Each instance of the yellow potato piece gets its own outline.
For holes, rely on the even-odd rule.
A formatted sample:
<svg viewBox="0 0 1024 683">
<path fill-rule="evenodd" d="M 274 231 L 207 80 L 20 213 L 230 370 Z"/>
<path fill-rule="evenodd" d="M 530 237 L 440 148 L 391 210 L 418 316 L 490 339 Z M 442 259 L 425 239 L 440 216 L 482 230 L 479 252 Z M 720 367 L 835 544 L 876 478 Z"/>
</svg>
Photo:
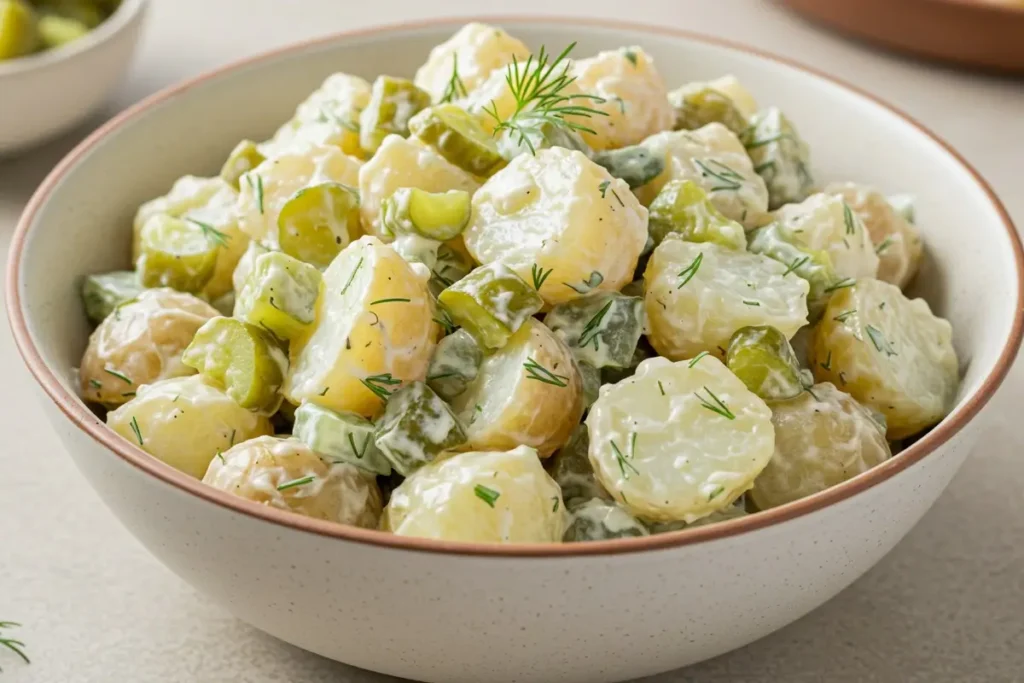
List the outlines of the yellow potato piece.
<svg viewBox="0 0 1024 683">
<path fill-rule="evenodd" d="M 375 478 L 348 464 L 328 464 L 298 439 L 261 436 L 235 445 L 211 461 L 203 479 L 203 483 L 237 496 L 268 506 L 297 513 L 309 517 L 365 528 L 376 528 L 382 511 L 382 497 Z"/>
<path fill-rule="evenodd" d="M 231 186 L 225 183 L 204 205 L 186 211 L 182 217 L 188 220 L 202 225 L 209 239 L 218 246 L 216 263 L 213 274 L 200 293 L 205 300 L 212 301 L 233 290 L 232 275 L 239 261 L 250 243 L 250 239 L 240 228 L 236 209 L 238 194 Z"/>
<path fill-rule="evenodd" d="M 835 273 L 842 278 L 874 278 L 878 270 L 879 260 L 867 230 L 855 211 L 843 201 L 843 197 L 835 194 L 818 193 L 797 204 L 786 204 L 774 213 L 776 219 L 797 244 L 808 249 L 828 252 Z"/>
<path fill-rule="evenodd" d="M 428 273 L 416 271 L 390 247 L 371 236 L 364 236 L 344 249 L 326 270 L 317 306 L 317 317 L 309 333 L 292 340 L 290 347 L 290 366 L 284 389 L 285 398 L 298 405 L 307 400 L 338 411 L 350 411 L 371 418 L 382 411 L 385 397 L 404 382 L 424 379 L 439 329 L 434 320 L 434 308 L 427 286 Z"/>
<path fill-rule="evenodd" d="M 853 286 L 839 290 L 832 297 L 820 322 L 816 325 L 811 350 L 811 368 L 818 382 L 831 382 L 866 406 L 884 414 L 888 426 L 887 435 L 890 441 L 910 436 L 938 422 L 951 410 L 958 387 L 958 360 L 952 344 L 952 328 L 946 320 L 933 315 L 927 303 L 921 299 L 907 299 L 896 286 L 873 279 L 861 279 Z"/>
<path fill-rule="evenodd" d="M 219 389 L 207 384 L 198 376 L 164 380 L 140 387 L 133 399 L 107 415 L 107 424 L 116 432 L 158 459 L 195 478 L 202 478 L 210 463 L 217 455 L 236 444 L 258 436 L 274 432 L 268 418 L 242 408 Z"/>
<path fill-rule="evenodd" d="M 177 180 L 166 195 L 151 200 L 141 205 L 137 211 L 133 223 L 132 263 L 137 260 L 141 252 L 140 236 L 143 225 L 155 215 L 166 214 L 175 217 L 181 217 L 191 210 L 202 208 L 215 196 L 227 189 L 233 189 L 219 177 L 208 178 L 188 175 Z"/>
<path fill-rule="evenodd" d="M 862 221 L 869 234 L 879 260 L 877 279 L 905 288 L 917 272 L 923 249 L 923 244 L 919 229 L 901 216 L 891 205 L 884 195 L 874 188 L 849 182 L 830 184 L 824 189 L 825 193 L 841 196 Z"/>
<path fill-rule="evenodd" d="M 561 541 L 568 521 L 558 486 L 544 470 L 533 448 L 522 446 L 506 452 L 472 452 L 459 454 L 428 464 L 409 477 L 393 492 L 382 521 L 382 527 L 398 535 L 457 541 L 496 543 L 557 543 Z"/>
<path fill-rule="evenodd" d="M 523 61 L 529 56 L 530 50 L 520 41 L 497 27 L 475 22 L 464 25 L 450 38 L 432 49 L 425 63 L 417 70 L 414 80 L 416 85 L 429 93 L 435 102 L 440 101 L 449 91 L 453 73 L 453 67 L 456 60 L 459 79 L 466 92 L 472 92 L 495 70 L 512 62 L 513 58 Z"/>
<path fill-rule="evenodd" d="M 91 335 L 79 369 L 81 395 L 87 400 L 109 406 L 117 406 L 130 400 L 140 386 L 166 379 L 194 374 L 195 370 L 182 363 L 181 356 L 198 329 L 208 320 L 219 315 L 218 311 L 194 296 L 165 288 L 145 290 L 135 299 L 119 307 L 102 321 Z"/>
<path fill-rule="evenodd" d="M 380 223 L 380 204 L 399 188 L 412 187 L 431 192 L 445 192 L 451 190 L 462 190 L 472 193 L 479 187 L 479 182 L 466 172 L 451 163 L 416 138 L 407 139 L 392 134 L 385 139 L 372 158 L 363 165 L 359 172 L 359 183 L 362 224 L 365 232 L 390 241 L 394 236 L 384 235 Z"/>
<path fill-rule="evenodd" d="M 592 290 L 616 291 L 632 280 L 637 260 L 647 240 L 647 210 L 639 204 L 623 181 L 612 178 L 607 171 L 579 152 L 556 147 L 516 157 L 508 166 L 491 177 L 474 195 L 471 221 L 463 235 L 467 249 L 477 261 L 484 264 L 502 261 L 527 282 L 537 286 L 546 303 L 553 305 L 574 299 Z"/>
<path fill-rule="evenodd" d="M 721 123 L 711 123 L 693 132 L 684 130 L 660 133 L 644 140 L 641 144 L 653 153 L 664 156 L 666 169 L 651 181 L 635 190 L 637 196 L 644 205 L 649 205 L 665 185 L 672 180 L 690 180 L 700 184 L 716 208 L 729 218 L 738 221 L 748 230 L 767 223 L 770 219 L 768 212 L 768 192 L 764 180 L 756 173 L 744 147 L 736 135 Z"/>
<path fill-rule="evenodd" d="M 737 251 L 711 243 L 693 243 L 670 237 L 655 249 L 645 271 L 645 306 L 648 324 L 648 340 L 660 355 L 675 360 L 693 357 L 704 350 L 722 358 L 734 332 L 742 327 L 764 325 L 773 326 L 790 339 L 807 321 L 807 295 L 810 285 L 777 261 L 753 253 Z"/>
<path fill-rule="evenodd" d="M 271 140 L 261 145 L 260 150 L 266 157 L 274 157 L 300 150 L 309 145 L 336 147 L 345 154 L 358 157 L 362 154 L 359 142 L 359 113 L 369 103 L 371 89 L 369 83 L 363 79 L 346 73 L 335 73 L 328 77 L 321 86 L 299 105 L 293 118 L 279 129 Z"/>
<path fill-rule="evenodd" d="M 575 85 L 583 92 L 603 98 L 605 102 L 587 101 L 573 102 L 604 111 L 608 116 L 593 116 L 578 122 L 595 132 L 583 134 L 585 139 L 595 150 L 612 149 L 637 144 L 647 137 L 671 128 L 675 117 L 674 110 L 668 100 L 667 89 L 650 56 L 641 47 L 633 46 L 602 52 L 593 57 L 574 62 L 570 73 L 577 78 Z"/>
<path fill-rule="evenodd" d="M 274 248 L 278 247 L 278 220 L 281 210 L 292 196 L 301 189 L 325 183 L 339 183 L 355 188 L 358 183 L 358 175 L 362 162 L 341 152 L 336 147 L 308 146 L 299 151 L 287 153 L 276 158 L 269 158 L 254 169 L 241 177 L 238 204 L 240 228 L 252 238 Z M 330 227 L 335 235 L 348 235 L 349 241 L 359 236 L 350 233 L 343 218 L 339 218 L 339 225 Z"/>
<path fill-rule="evenodd" d="M 705 82 L 693 82 L 683 85 L 674 92 L 681 96 L 709 88 L 730 99 L 736 108 L 744 118 L 749 119 L 757 112 L 759 108 L 755 98 L 739 81 L 735 76 L 730 74 Z"/>
<path fill-rule="evenodd" d="M 614 498 L 635 515 L 651 522 L 693 522 L 729 506 L 750 487 L 772 456 L 775 438 L 770 409 L 716 358 L 707 355 L 692 361 L 673 362 L 661 357 L 641 362 L 634 377 L 603 387 L 586 420 L 590 436 L 589 458 L 599 481 Z"/>
<path fill-rule="evenodd" d="M 768 465 L 755 480 L 753 489 L 748 494 L 758 508 L 763 510 L 803 498 L 845 481 L 887 460 L 891 455 L 884 428 L 875 420 L 870 412 L 851 397 L 828 383 L 815 385 L 795 398 L 772 404 L 772 422 L 775 428 L 775 451 Z"/>
<path fill-rule="evenodd" d="M 570 435 L 582 416 L 583 406 L 582 382 L 570 349 L 543 324 L 531 317 L 511 338 L 506 345 L 485 358 L 474 379 L 464 392 L 453 398 L 452 406 L 466 428 L 470 448 L 486 450 L 505 450 L 524 444 L 533 448 L 545 459 L 568 441 Z"/>
</svg>

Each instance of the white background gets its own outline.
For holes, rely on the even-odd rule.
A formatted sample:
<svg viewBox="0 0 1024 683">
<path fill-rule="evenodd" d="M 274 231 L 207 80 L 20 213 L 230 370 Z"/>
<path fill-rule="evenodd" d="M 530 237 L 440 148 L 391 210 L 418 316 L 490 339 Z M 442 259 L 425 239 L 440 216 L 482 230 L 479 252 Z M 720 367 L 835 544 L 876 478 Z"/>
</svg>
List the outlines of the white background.
<svg viewBox="0 0 1024 683">
<path fill-rule="evenodd" d="M 33 664 L 27 666 L 0 650 L 0 683 L 186 682 L 203 683 L 293 682 L 372 683 L 396 680 L 363 672 L 307 654 L 249 628 L 195 592 L 152 559 L 119 525 L 72 467 L 37 406 L 5 324 L 0 331 L 0 431 L 5 438 L 0 450 L 0 620 L 17 620 Z M 0 162 L 0 239 L 5 252 L 19 212 L 47 171 L 88 130 L 119 109 L 167 85 L 232 60 L 306 38 L 368 25 L 432 16 L 482 13 L 552 13 L 617 18 L 681 27 L 735 39 L 812 64 L 874 92 L 918 118 L 956 146 L 994 186 L 1019 224 L 1024 225 L 1024 81 L 958 72 L 885 54 L 825 33 L 773 5 L 753 0 L 561 0 L 476 3 L 465 0 L 154 0 L 149 23 L 132 73 L 102 116 L 73 134 L 14 160 Z M 904 542 L 864 578 L 827 605 L 793 625 L 749 647 L 695 667 L 647 680 L 665 682 L 940 682 L 1024 682 L 1024 453 L 1021 444 L 1022 371 L 1017 367 L 988 412 L 990 429 L 949 490 Z M 964 240 L 971 240 L 971 225 L 964 225 Z"/>
</svg>

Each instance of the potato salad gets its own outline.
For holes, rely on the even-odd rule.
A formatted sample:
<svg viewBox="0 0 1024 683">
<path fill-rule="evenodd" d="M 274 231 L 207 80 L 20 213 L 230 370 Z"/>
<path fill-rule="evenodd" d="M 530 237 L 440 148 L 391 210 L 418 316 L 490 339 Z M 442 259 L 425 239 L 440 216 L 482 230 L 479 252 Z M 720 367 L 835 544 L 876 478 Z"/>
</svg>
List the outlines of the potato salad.
<svg viewBox="0 0 1024 683">
<path fill-rule="evenodd" d="M 500 28 L 473 22 L 431 51 L 415 74 L 382 74 L 372 82 L 346 73 L 331 73 L 266 140 L 240 140 L 217 173 L 184 176 L 137 208 L 129 269 L 88 276 L 80 289 L 86 317 L 95 325 L 80 365 L 80 392 L 118 434 L 153 458 L 230 495 L 303 516 L 404 536 L 483 543 L 571 543 L 646 536 L 737 519 L 817 494 L 878 466 L 950 413 L 958 394 L 959 366 L 950 324 L 908 293 L 926 249 L 910 196 L 887 195 L 862 181 L 816 177 L 797 112 L 785 112 L 729 74 L 666 85 L 654 57 L 635 44 L 589 56 L 573 54 L 575 45 L 531 48 Z"/>
</svg>

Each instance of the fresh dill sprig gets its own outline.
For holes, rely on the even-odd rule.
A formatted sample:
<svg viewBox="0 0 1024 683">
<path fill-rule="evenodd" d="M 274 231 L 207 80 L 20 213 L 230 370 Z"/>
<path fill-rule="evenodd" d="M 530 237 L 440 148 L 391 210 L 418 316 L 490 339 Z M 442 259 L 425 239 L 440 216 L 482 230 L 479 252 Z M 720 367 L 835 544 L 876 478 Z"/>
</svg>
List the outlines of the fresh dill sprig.
<svg viewBox="0 0 1024 683">
<path fill-rule="evenodd" d="M 263 180 L 261 176 L 257 174 L 246 174 L 246 182 L 255 193 L 256 195 L 259 214 L 264 215 L 264 191 Z"/>
<path fill-rule="evenodd" d="M 557 496 L 553 496 L 552 499 L 554 503 L 553 502 L 552 512 L 557 512 L 559 508 L 560 502 L 559 497 Z"/>
<path fill-rule="evenodd" d="M 549 269 L 546 271 L 536 263 L 532 264 L 531 272 L 532 278 L 535 289 L 539 291 L 543 284 L 553 271 L 553 268 Z"/>
<path fill-rule="evenodd" d="M 611 307 L 613 300 L 609 299 L 606 303 L 586 324 L 583 329 L 579 339 L 579 344 L 580 348 L 585 348 L 593 341 L 595 351 L 599 349 L 599 342 L 598 335 L 600 331 L 600 327 L 604 319 Z"/>
<path fill-rule="evenodd" d="M 102 388 L 102 383 L 99 381 L 95 379 L 90 379 L 89 382 L 90 386 L 94 388 L 98 389 Z"/>
<path fill-rule="evenodd" d="M 855 280 L 851 278 L 844 278 L 836 282 L 828 287 L 823 291 L 826 293 L 830 293 L 836 291 L 840 289 L 852 287 L 856 284 Z"/>
<path fill-rule="evenodd" d="M 459 98 L 468 96 L 468 92 L 458 73 L 458 64 L 457 53 L 453 53 L 452 58 L 452 72 L 440 101 L 442 103 L 449 103 Z"/>
<path fill-rule="evenodd" d="M 386 303 L 394 303 L 401 302 L 408 303 L 412 300 L 408 298 L 384 298 L 386 299 L 381 299 L 370 302 L 369 306 Z"/>
<path fill-rule="evenodd" d="M 845 322 L 846 320 L 857 312 L 856 308 L 845 311 L 833 317 L 833 320 L 837 322 Z"/>
<path fill-rule="evenodd" d="M 546 368 L 535 361 L 532 357 L 528 357 L 528 361 L 523 366 L 526 370 L 528 375 L 528 379 L 532 379 L 563 388 L 567 386 L 568 377 L 556 374 Z"/>
<path fill-rule="evenodd" d="M 677 290 L 682 288 L 684 286 L 695 276 L 699 269 L 703 258 L 703 253 L 699 253 L 689 265 L 682 271 L 677 276 L 683 278 L 679 285 L 677 286 Z"/>
<path fill-rule="evenodd" d="M 446 335 L 450 335 L 456 330 L 456 326 L 449 313 L 445 309 L 438 307 L 438 316 L 434 317 L 433 320 L 444 329 Z"/>
<path fill-rule="evenodd" d="M 759 301 L 749 300 L 743 300 L 742 303 L 748 306 L 759 307 L 761 305 Z"/>
<path fill-rule="evenodd" d="M 725 487 L 723 485 L 719 485 L 710 493 L 708 497 L 708 501 L 712 500 L 725 491 Z"/>
<path fill-rule="evenodd" d="M 698 159 L 693 159 L 693 163 L 697 165 L 703 177 L 708 177 L 716 179 L 720 184 L 712 187 L 709 191 L 732 191 L 740 189 L 742 186 L 743 176 L 730 167 L 723 163 L 713 159 L 708 159 L 705 161 Z"/>
<path fill-rule="evenodd" d="M 892 245 L 893 241 L 891 236 L 886 238 L 880 243 L 879 243 L 875 249 L 876 255 L 881 255 L 886 249 Z"/>
<path fill-rule="evenodd" d="M 802 266 L 809 261 L 809 256 L 804 256 L 794 260 L 782 275 L 784 277 Z"/>
<path fill-rule="evenodd" d="M 563 282 L 563 284 L 579 294 L 586 294 L 599 286 L 604 280 L 603 274 L 598 271 L 592 271 L 586 281 L 582 281 L 582 285 L 575 285 Z"/>
<path fill-rule="evenodd" d="M 702 351 L 690 361 L 688 365 L 689 368 L 693 368 L 702 358 L 709 355 L 709 352 L 705 351 Z"/>
<path fill-rule="evenodd" d="M 125 375 L 118 371 L 113 370 L 108 368 L 104 368 L 104 372 L 113 376 L 123 381 L 129 385 L 133 384 L 132 380 Z"/>
<path fill-rule="evenodd" d="M 185 218 L 185 220 L 195 225 L 201 229 L 205 237 L 210 241 L 214 243 L 219 247 L 227 247 L 230 236 L 218 230 L 209 224 L 192 218 Z"/>
<path fill-rule="evenodd" d="M 620 472 L 624 480 L 628 480 L 631 476 L 630 471 L 638 475 L 640 474 L 639 470 L 630 462 L 635 454 L 635 449 L 636 433 L 634 432 L 631 437 L 631 447 L 628 456 L 624 455 L 614 440 L 610 440 L 612 450 L 620 469 Z"/>
<path fill-rule="evenodd" d="M 475 495 L 489 505 L 491 508 L 495 508 L 495 503 L 500 496 L 500 492 L 480 484 L 476 484 L 474 488 Z"/>
<path fill-rule="evenodd" d="M 846 234 L 851 235 L 855 234 L 855 223 L 853 213 L 849 205 L 844 202 L 843 203 L 844 221 L 846 230 Z"/>
<path fill-rule="evenodd" d="M 402 384 L 401 380 L 393 378 L 390 373 L 385 373 L 367 377 L 360 380 L 363 385 L 381 400 L 385 402 L 389 399 L 393 390 L 390 390 L 386 387 L 396 386 Z"/>
<path fill-rule="evenodd" d="M 705 384 L 704 389 L 710 397 L 711 401 L 708 400 L 696 393 L 693 393 L 698 399 L 703 407 L 724 417 L 730 420 L 734 420 L 736 416 L 731 411 L 725 403 L 719 399 Z"/>
<path fill-rule="evenodd" d="M 661 380 L 658 380 L 657 382 L 661 396 L 665 396 L 666 394 Z"/>
<path fill-rule="evenodd" d="M 25 646 L 23 642 L 0 634 L 0 647 L 6 648 L 17 655 L 27 664 L 32 663 L 24 651 Z M 8 621 L 0 621 L 0 629 L 11 629 L 21 627 L 20 623 Z"/>
<path fill-rule="evenodd" d="M 365 455 L 367 451 L 371 437 L 368 433 L 363 441 L 363 445 L 361 449 L 357 448 L 354 437 L 351 432 L 347 432 L 347 438 L 353 455 L 358 459 L 362 459 Z"/>
<path fill-rule="evenodd" d="M 283 491 L 310 483 L 315 479 L 315 475 L 309 475 L 304 477 L 292 480 L 281 484 L 275 488 L 279 491 Z"/>
<path fill-rule="evenodd" d="M 605 180 L 598 185 L 598 188 L 601 194 L 602 199 L 606 198 L 606 194 L 610 186 L 611 181 Z M 624 203 L 621 198 L 613 188 L 612 193 L 615 198 L 622 207 L 625 207 Z"/>
<path fill-rule="evenodd" d="M 871 325 L 867 325 L 865 329 L 877 351 L 883 352 L 888 356 L 893 356 L 898 355 L 880 330 Z"/>
<path fill-rule="evenodd" d="M 143 444 L 143 437 L 137 421 L 137 417 L 133 416 L 129 424 L 131 429 L 136 437 L 141 447 Z"/>
<path fill-rule="evenodd" d="M 826 361 L 823 363 L 818 363 L 822 368 L 827 371 L 831 370 L 832 356 L 832 351 L 830 350 L 827 355 Z"/>
<path fill-rule="evenodd" d="M 565 95 L 565 90 L 577 79 L 569 74 L 570 62 L 566 59 L 577 43 L 573 42 L 552 60 L 543 45 L 537 55 L 530 55 L 523 65 L 514 57 L 511 64 L 506 68 L 506 81 L 516 101 L 516 108 L 510 117 L 503 120 L 498 113 L 494 99 L 484 110 L 496 123 L 493 133 L 496 137 L 503 129 L 516 137 L 519 145 L 525 145 L 535 156 L 536 150 L 530 137 L 547 125 L 572 131 L 596 134 L 594 130 L 573 119 L 608 115 L 608 113 L 577 102 L 581 100 L 603 104 L 604 98 L 588 94 Z"/>
<path fill-rule="evenodd" d="M 360 258 L 352 272 L 350 276 L 340 293 L 341 295 L 345 294 L 352 283 L 358 271 L 362 265 L 364 261 L 364 257 L 360 257 Z"/>
</svg>

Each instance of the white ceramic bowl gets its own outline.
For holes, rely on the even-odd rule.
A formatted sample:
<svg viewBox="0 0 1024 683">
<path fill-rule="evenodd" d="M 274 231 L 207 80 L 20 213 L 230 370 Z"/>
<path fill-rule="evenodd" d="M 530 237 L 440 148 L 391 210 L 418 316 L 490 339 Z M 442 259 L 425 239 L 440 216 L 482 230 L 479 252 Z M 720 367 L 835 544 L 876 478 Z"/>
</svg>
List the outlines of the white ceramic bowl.
<svg viewBox="0 0 1024 683">
<path fill-rule="evenodd" d="M 146 0 L 125 0 L 112 16 L 84 37 L 59 48 L 17 59 L 0 61 L 0 156 L 32 146 L 69 129 L 81 122 L 100 107 L 126 73 L 136 46 L 147 4 Z"/>
<path fill-rule="evenodd" d="M 76 398 L 72 374 L 89 333 L 76 292 L 80 276 L 127 265 L 133 210 L 186 172 L 214 173 L 237 139 L 265 137 L 329 72 L 347 70 L 369 78 L 379 73 L 408 74 L 463 21 L 450 20 L 347 34 L 283 50 L 223 69 L 157 95 L 106 124 L 60 164 L 33 198 L 13 240 L 7 293 L 9 313 L 19 348 L 41 387 L 47 412 L 80 469 L 123 523 L 170 569 L 247 622 L 295 645 L 356 666 L 410 678 L 448 683 L 490 681 L 594 683 L 635 678 L 685 665 L 749 643 L 809 612 L 851 583 L 889 551 L 937 499 L 980 434 L 978 415 L 1007 372 L 1022 338 L 1022 247 L 1003 208 L 978 175 L 953 151 L 918 124 L 869 96 L 808 69 L 723 42 L 663 29 L 594 21 L 500 19 L 506 28 L 533 46 L 559 47 L 578 39 L 578 55 L 632 43 L 645 46 L 670 84 L 733 72 L 764 102 L 776 103 L 792 116 L 811 143 L 821 178 L 871 181 L 886 191 L 915 192 L 928 249 L 919 290 L 952 324 L 965 375 L 956 409 L 943 423 L 892 460 L 844 484 L 800 501 L 739 520 L 648 538 L 566 545 L 498 546 L 436 542 L 338 526 L 255 505 L 203 486 L 143 453 L 110 431 Z"/>
</svg>

